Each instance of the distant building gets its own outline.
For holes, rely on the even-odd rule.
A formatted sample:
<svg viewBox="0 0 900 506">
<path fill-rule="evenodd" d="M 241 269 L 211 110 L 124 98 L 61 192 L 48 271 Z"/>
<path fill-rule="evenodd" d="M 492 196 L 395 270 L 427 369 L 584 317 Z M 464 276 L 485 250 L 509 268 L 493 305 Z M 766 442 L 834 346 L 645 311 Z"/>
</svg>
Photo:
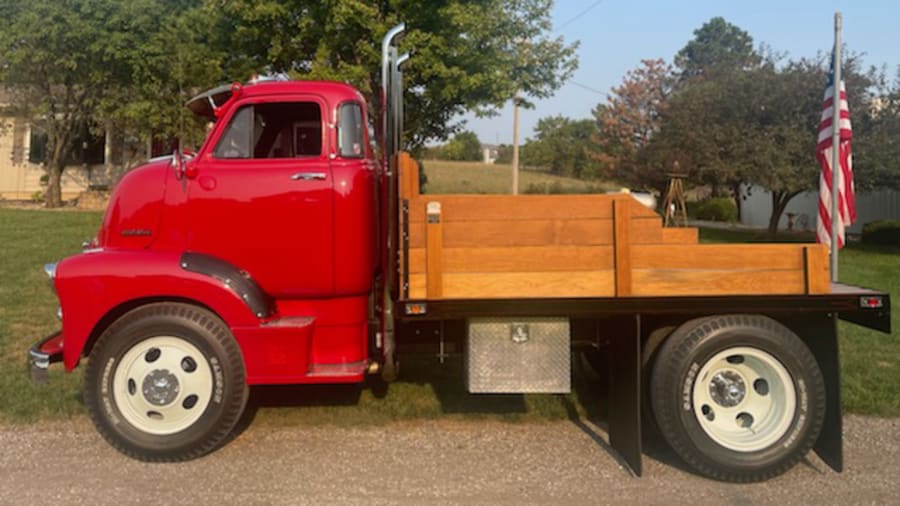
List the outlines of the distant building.
<svg viewBox="0 0 900 506">
<path fill-rule="evenodd" d="M 494 145 L 486 144 L 482 144 L 483 152 L 483 163 L 488 164 L 494 164 L 498 157 L 498 146 Z"/>
</svg>

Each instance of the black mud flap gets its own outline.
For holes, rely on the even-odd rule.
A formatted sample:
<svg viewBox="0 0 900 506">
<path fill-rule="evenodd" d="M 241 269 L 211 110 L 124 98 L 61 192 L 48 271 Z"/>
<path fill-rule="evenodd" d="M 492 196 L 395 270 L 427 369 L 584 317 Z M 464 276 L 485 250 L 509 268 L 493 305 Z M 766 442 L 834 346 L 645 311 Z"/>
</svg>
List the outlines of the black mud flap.
<svg viewBox="0 0 900 506">
<path fill-rule="evenodd" d="M 841 472 L 843 468 L 841 394 L 841 383 L 837 329 L 838 316 L 833 314 L 810 318 L 809 325 L 810 330 L 807 334 L 807 344 L 817 361 L 824 380 L 826 396 L 826 406 L 823 426 L 819 436 L 814 446 L 814 450 L 827 465 L 837 472 Z"/>
<path fill-rule="evenodd" d="M 635 315 L 633 332 L 624 332 L 611 342 L 610 353 L 609 420 L 609 430 L 610 446 L 617 451 L 636 476 L 642 476 L 641 391 L 641 358 L 640 354 L 641 328 L 640 315 Z"/>
</svg>

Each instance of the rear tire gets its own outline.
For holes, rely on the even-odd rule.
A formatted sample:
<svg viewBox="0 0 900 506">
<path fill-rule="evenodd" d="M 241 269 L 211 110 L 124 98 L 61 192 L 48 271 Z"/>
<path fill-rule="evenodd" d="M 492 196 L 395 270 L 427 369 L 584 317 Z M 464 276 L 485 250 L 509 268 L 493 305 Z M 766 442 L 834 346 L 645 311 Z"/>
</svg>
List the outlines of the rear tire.
<svg viewBox="0 0 900 506">
<path fill-rule="evenodd" d="M 243 359 L 239 348 L 228 328 L 217 316 L 205 309 L 182 303 L 153 303 L 133 310 L 116 321 L 101 335 L 93 349 L 86 372 L 84 390 L 85 403 L 92 420 L 100 433 L 114 448 L 131 457 L 145 461 L 183 461 L 199 457 L 216 449 L 228 436 L 239 420 L 248 396 Z"/>
<path fill-rule="evenodd" d="M 771 318 L 757 315 L 725 315 L 689 321 L 677 329 L 660 347 L 651 376 L 651 402 L 657 424 L 664 438 L 681 458 L 700 473 L 718 480 L 740 482 L 761 481 L 783 473 L 795 465 L 813 446 L 823 425 L 825 406 L 825 388 L 818 364 L 807 347 L 796 334 Z"/>
</svg>

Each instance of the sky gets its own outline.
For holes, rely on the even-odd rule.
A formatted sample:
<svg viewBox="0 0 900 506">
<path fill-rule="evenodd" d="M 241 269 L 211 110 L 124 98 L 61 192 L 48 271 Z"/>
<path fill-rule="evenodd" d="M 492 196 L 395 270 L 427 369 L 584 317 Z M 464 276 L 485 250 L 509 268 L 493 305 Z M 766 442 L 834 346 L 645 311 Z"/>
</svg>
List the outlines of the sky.
<svg viewBox="0 0 900 506">
<path fill-rule="evenodd" d="M 889 74 L 893 77 L 900 62 L 900 3 L 895 0 L 859 0 L 853 1 L 813 0 L 667 0 L 556 0 L 552 13 L 555 35 L 562 35 L 566 41 L 581 41 L 578 49 L 579 67 L 570 80 L 551 98 L 537 102 L 534 109 L 520 111 L 521 125 L 520 142 L 531 136 L 539 118 L 561 115 L 575 119 L 589 118 L 594 107 L 605 100 L 610 87 L 619 85 L 627 71 L 640 65 L 640 60 L 662 58 L 671 63 L 675 54 L 693 37 L 693 32 L 712 17 L 718 16 L 750 33 L 757 48 L 762 43 L 791 58 L 814 57 L 820 52 L 830 52 L 834 36 L 834 12 L 840 11 L 843 18 L 843 39 L 847 50 L 862 53 L 864 65 L 887 65 Z M 513 115 L 511 104 L 507 104 L 496 117 L 484 118 L 465 115 L 466 129 L 474 131 L 483 143 L 512 143 Z"/>
</svg>

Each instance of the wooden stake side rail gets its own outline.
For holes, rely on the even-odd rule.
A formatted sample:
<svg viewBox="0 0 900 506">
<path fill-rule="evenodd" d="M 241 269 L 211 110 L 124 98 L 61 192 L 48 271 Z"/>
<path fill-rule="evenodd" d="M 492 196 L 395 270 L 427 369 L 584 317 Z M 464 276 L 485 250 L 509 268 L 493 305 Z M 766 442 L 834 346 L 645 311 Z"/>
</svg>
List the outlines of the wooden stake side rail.
<svg viewBox="0 0 900 506">
<path fill-rule="evenodd" d="M 829 294 L 828 248 L 814 244 L 699 244 L 696 228 L 663 228 L 661 218 L 627 194 L 603 195 L 419 195 L 417 162 L 403 152 L 399 156 L 401 198 L 408 204 L 408 214 L 402 217 L 408 226 L 407 251 L 408 272 L 401 273 L 411 299 L 448 299 L 664 296 Z"/>
</svg>

